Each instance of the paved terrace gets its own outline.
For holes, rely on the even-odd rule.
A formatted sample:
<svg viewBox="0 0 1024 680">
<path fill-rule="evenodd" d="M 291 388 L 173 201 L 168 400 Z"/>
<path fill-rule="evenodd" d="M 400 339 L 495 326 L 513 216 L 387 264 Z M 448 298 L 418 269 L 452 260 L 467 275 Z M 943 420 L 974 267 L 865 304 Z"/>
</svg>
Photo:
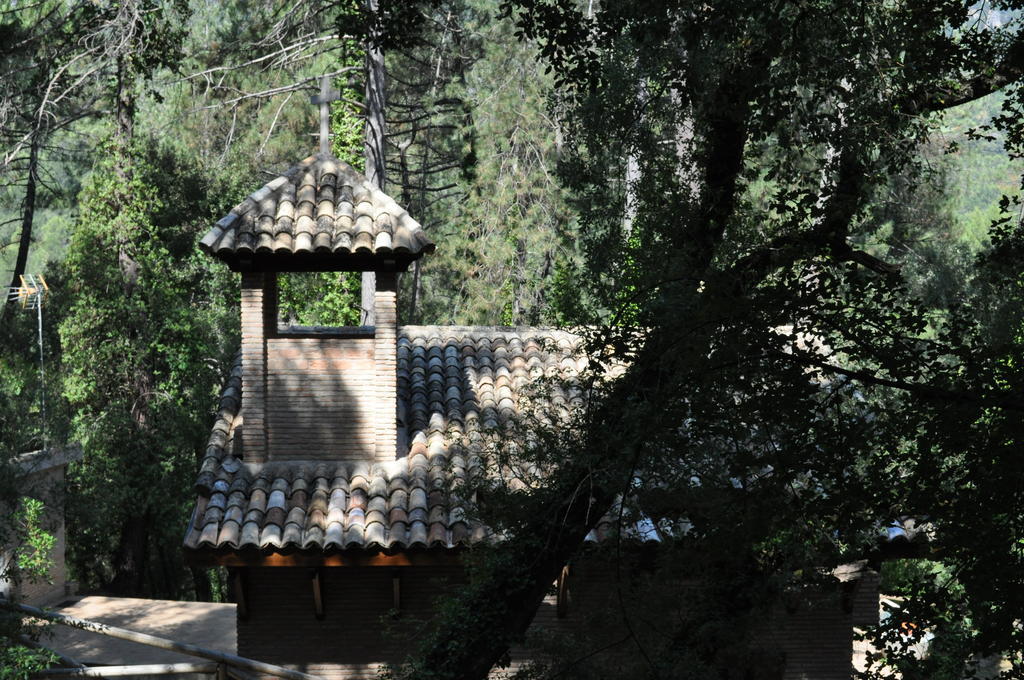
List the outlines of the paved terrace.
<svg viewBox="0 0 1024 680">
<path fill-rule="evenodd" d="M 80 596 L 66 599 L 52 609 L 59 613 L 208 648 L 232 654 L 236 653 L 235 605 L 200 602 L 188 602 L 95 596 Z M 44 645 L 87 665 L 125 665 L 200 662 L 199 658 L 55 624 L 53 637 L 43 641 Z"/>
</svg>

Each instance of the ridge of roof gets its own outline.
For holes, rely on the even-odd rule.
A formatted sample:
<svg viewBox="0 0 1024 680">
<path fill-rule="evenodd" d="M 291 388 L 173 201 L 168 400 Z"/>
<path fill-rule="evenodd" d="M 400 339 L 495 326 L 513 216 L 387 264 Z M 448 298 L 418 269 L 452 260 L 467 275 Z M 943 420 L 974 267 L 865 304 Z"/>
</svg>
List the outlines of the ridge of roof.
<svg viewBox="0 0 1024 680">
<path fill-rule="evenodd" d="M 399 334 L 426 336 L 434 336 L 443 338 L 452 337 L 463 337 L 469 335 L 484 337 L 532 336 L 548 336 L 575 340 L 579 340 L 579 335 L 573 331 L 556 327 L 540 326 L 460 325 L 421 325 L 409 324 L 399 326 Z"/>
<path fill-rule="evenodd" d="M 392 198 L 369 183 L 365 176 L 332 155 L 318 153 L 304 159 L 258 189 L 234 207 L 209 230 L 198 245 L 203 251 L 229 261 L 235 257 L 276 256 L 392 257 L 397 255 L 412 261 L 437 248 L 416 220 Z"/>
</svg>

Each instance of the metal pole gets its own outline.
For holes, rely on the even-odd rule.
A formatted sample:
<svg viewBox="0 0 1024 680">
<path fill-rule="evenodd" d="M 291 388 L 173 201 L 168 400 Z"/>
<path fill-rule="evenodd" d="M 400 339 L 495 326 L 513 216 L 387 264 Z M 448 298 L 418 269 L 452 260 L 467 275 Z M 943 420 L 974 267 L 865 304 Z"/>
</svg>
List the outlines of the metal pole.
<svg viewBox="0 0 1024 680">
<path fill-rule="evenodd" d="M 323 680 L 318 676 L 312 675 L 251 659 L 209 649 L 192 644 L 174 641 L 147 634 L 141 633 L 44 610 L 24 604 L 12 603 L 3 603 L 6 607 L 18 610 L 35 616 L 80 629 L 159 648 L 208 659 L 255 672 L 293 680 Z"/>
<path fill-rule="evenodd" d="M 42 308 L 43 302 L 43 291 L 37 286 L 36 291 L 38 336 L 39 348 L 40 370 L 40 394 L 42 426 L 42 447 L 45 451 L 47 442 L 47 425 L 46 412 L 45 389 L 46 389 L 44 355 L 43 340 L 43 324 L 42 320 L 43 316 Z"/>
</svg>

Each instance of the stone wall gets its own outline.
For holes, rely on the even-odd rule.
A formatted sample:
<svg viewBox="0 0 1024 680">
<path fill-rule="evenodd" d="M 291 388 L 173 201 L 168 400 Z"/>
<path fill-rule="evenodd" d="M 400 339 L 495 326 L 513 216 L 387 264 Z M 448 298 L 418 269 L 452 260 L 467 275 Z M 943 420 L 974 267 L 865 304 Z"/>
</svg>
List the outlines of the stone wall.
<svg viewBox="0 0 1024 680">
<path fill-rule="evenodd" d="M 72 448 L 67 450 L 39 451 L 19 457 L 15 462 L 23 470 L 24 476 L 20 481 L 22 494 L 43 501 L 46 511 L 43 520 L 43 528 L 54 536 L 55 543 L 50 555 L 51 564 L 45 579 L 34 581 L 16 578 L 11 581 L 0 582 L 0 591 L 10 594 L 30 605 L 49 605 L 59 601 L 65 594 L 68 577 L 65 560 L 66 538 L 64 515 L 65 474 L 67 463 L 81 456 L 80 450 Z M 0 571 L 5 571 L 13 566 L 11 562 L 13 555 L 10 550 L 4 550 L 0 557 Z"/>
</svg>

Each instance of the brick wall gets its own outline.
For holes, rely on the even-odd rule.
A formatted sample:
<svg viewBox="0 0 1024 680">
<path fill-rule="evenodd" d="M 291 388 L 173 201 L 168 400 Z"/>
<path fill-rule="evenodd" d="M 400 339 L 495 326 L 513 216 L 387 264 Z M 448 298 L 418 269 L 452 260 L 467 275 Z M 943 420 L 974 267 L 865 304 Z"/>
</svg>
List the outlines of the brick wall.
<svg viewBox="0 0 1024 680">
<path fill-rule="evenodd" d="M 446 587 L 456 587 L 462 578 L 460 569 L 451 567 L 420 567 L 395 569 L 369 567 L 365 568 L 321 568 L 321 587 L 325 617 L 319 621 L 315 616 L 311 578 L 312 570 L 304 568 L 251 568 L 245 573 L 248 617 L 238 621 L 238 655 L 287 666 L 329 678 L 375 678 L 380 662 L 401 660 L 434 611 L 434 600 Z M 392 619 L 394 578 L 400 577 L 400 616 Z"/>
<path fill-rule="evenodd" d="M 246 570 L 248 617 L 238 621 L 238 654 L 319 675 L 330 680 L 376 678 L 380 664 L 400 662 L 423 633 L 436 612 L 435 601 L 446 588 L 456 588 L 464 581 L 460 567 L 412 567 L 395 569 L 372 567 L 364 568 L 327 568 L 320 570 L 325 613 L 323 620 L 316 620 L 310 578 L 313 570 L 298 568 L 257 568 Z M 613 636 L 621 637 L 622 623 L 609 619 L 604 612 L 617 610 L 614 572 L 601 565 L 585 565 L 575 568 L 573 579 L 573 603 L 566 618 L 558 618 L 556 593 L 550 594 L 538 609 L 527 643 L 601 629 Z M 495 678 L 510 675 L 543 653 L 528 646 L 516 646 L 510 652 L 509 665 L 492 673 Z M 400 617 L 391 618 L 394 576 L 400 576 Z M 603 665 L 620 664 L 626 670 L 625 655 L 603 659 Z"/>
<path fill-rule="evenodd" d="M 242 417 L 241 439 L 243 456 L 247 462 L 264 462 L 267 458 L 265 413 L 266 391 L 266 329 L 269 325 L 267 315 L 274 312 L 273 295 L 273 274 L 247 272 L 242 274 L 241 291 Z"/>
<path fill-rule="evenodd" d="M 848 680 L 852 675 L 853 643 L 853 626 L 850 613 L 835 599 L 823 594 L 820 601 L 812 605 L 803 606 L 793 612 L 787 612 L 778 617 L 770 639 L 783 653 L 785 661 L 784 680 Z"/>
<path fill-rule="evenodd" d="M 396 274 L 378 271 L 374 297 L 376 325 L 370 333 L 365 330 L 307 333 L 281 332 L 277 328 L 275 273 L 244 273 L 242 277 L 242 454 L 247 462 L 278 460 L 394 460 L 397 454 L 397 333 Z"/>
<path fill-rule="evenodd" d="M 859 627 L 864 627 L 879 624 L 879 599 L 880 573 L 866 569 L 854 585 L 851 600 L 851 613 L 853 625 Z"/>
<path fill-rule="evenodd" d="M 377 387 L 377 379 L 374 358 L 375 338 L 313 338 L 277 337 L 267 339 L 267 385 L 266 420 L 268 436 L 268 460 L 365 460 L 374 458 L 375 433 L 374 410 Z"/>
<path fill-rule="evenodd" d="M 446 588 L 457 588 L 463 577 L 458 567 L 417 567 L 397 568 L 322 568 L 324 620 L 315 619 L 310 569 L 278 568 L 249 569 L 247 579 L 249 619 L 238 621 L 238 654 L 337 679 L 374 678 L 381 663 L 400 661 L 434 614 L 433 600 Z M 657 656 L 659 645 L 673 645 L 666 637 L 664 612 L 673 610 L 672 602 L 631 601 L 632 586 L 616 578 L 632 579 L 629 573 L 619 574 L 604 563 L 584 563 L 574 566 L 570 582 L 571 601 L 566 618 L 558 618 L 555 592 L 545 598 L 531 626 L 526 645 L 512 648 L 508 668 L 495 670 L 494 677 L 512 674 L 532 659 L 543 659 L 548 652 L 560 659 L 586 657 L 607 677 L 633 677 L 649 670 L 636 641 L 627 635 L 631 629 L 649 654 Z M 811 604 L 790 612 L 780 611 L 759 641 L 766 649 L 779 651 L 770 661 L 784 660 L 784 669 L 773 671 L 758 667 L 759 677 L 780 677 L 786 680 L 847 680 L 851 675 L 852 610 L 840 598 L 837 592 L 823 594 Z M 393 603 L 392 577 L 401 576 L 401 616 L 394 620 L 389 614 Z M 867 606 L 875 585 L 868 582 L 861 596 Z"/>
<path fill-rule="evenodd" d="M 376 382 L 376 394 L 374 400 L 374 410 L 376 419 L 375 458 L 380 461 L 393 460 L 398 455 L 396 426 L 397 420 L 397 322 L 396 275 L 392 272 L 378 272 L 376 278 L 377 284 L 375 294 L 375 330 L 374 347 Z"/>
</svg>

